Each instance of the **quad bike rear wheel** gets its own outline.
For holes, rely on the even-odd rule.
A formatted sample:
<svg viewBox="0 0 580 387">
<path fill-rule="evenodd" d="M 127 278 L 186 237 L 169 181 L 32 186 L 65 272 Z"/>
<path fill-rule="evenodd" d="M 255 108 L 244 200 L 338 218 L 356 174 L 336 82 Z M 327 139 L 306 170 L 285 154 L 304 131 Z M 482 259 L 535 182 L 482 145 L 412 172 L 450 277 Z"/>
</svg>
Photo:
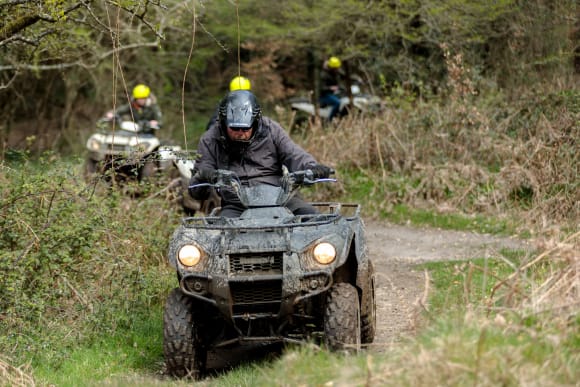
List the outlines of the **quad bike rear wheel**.
<svg viewBox="0 0 580 387">
<path fill-rule="evenodd" d="M 358 292 L 354 286 L 348 283 L 336 283 L 328 291 L 324 313 L 324 331 L 327 346 L 332 350 L 338 351 L 343 350 L 356 353 L 361 350 L 361 329 L 360 308 Z"/>
<path fill-rule="evenodd" d="M 200 379 L 205 371 L 207 358 L 207 349 L 202 340 L 203 335 L 201 331 L 199 322 L 197 321 L 193 312 L 193 303 L 190 297 L 183 294 L 179 288 L 176 288 L 171 291 L 166 301 L 164 315 L 164 341 L 163 346 L 167 373 L 173 377 L 184 378 Z"/>
<path fill-rule="evenodd" d="M 139 180 L 143 182 L 147 182 L 150 183 L 154 181 L 158 170 L 157 164 L 155 160 L 151 159 L 146 159 L 144 163 L 139 171 Z"/>
</svg>

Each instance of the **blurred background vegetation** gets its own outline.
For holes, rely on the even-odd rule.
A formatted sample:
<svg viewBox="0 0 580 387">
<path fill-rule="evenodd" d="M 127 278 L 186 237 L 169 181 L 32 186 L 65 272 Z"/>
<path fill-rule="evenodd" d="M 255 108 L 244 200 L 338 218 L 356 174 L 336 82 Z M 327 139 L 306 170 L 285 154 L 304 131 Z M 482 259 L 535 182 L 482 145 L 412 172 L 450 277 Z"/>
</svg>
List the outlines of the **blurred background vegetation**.
<svg viewBox="0 0 580 387">
<path fill-rule="evenodd" d="M 192 149 L 233 75 L 248 75 L 265 111 L 289 128 L 292 118 L 287 99 L 315 90 L 320 63 L 330 54 L 342 57 L 349 70 L 364 79 L 363 89 L 381 97 L 386 108 L 379 113 L 348 117 L 330 129 L 315 122 L 291 132 L 295 139 L 321 161 L 337 168 L 339 184 L 306 192 L 308 197 L 362 202 L 365 217 L 467 230 L 532 237 L 538 250 L 527 256 L 499 258 L 495 285 L 483 268 L 485 289 L 472 274 L 488 263 L 431 267 L 438 298 L 443 293 L 452 301 L 438 307 L 434 298 L 424 342 L 379 367 L 379 377 L 401 376 L 400 384 L 427 385 L 433 374 L 441 375 L 440 383 L 486 383 L 464 370 L 490 365 L 481 372 L 498 372 L 488 385 L 504 382 L 515 385 L 541 379 L 543 385 L 572 385 L 578 381 L 578 336 L 580 180 L 580 90 L 580 17 L 575 0 L 336 1 L 327 0 L 253 1 L 103 0 L 0 1 L 0 342 L 0 380 L 7 374 L 33 385 L 34 377 L 48 384 L 68 373 L 66 367 L 77 348 L 106 348 L 120 369 L 110 370 L 99 357 L 88 377 L 70 385 L 130 369 L 148 374 L 161 372 L 161 315 L 165 295 L 176 283 L 165 257 L 170 236 L 182 215 L 173 196 L 152 186 L 138 200 L 116 191 L 106 191 L 81 176 L 85 142 L 102 113 L 126 101 L 131 88 L 140 81 L 149 84 L 159 100 L 167 122 L 160 136 Z M 464 308 L 461 322 L 445 320 L 449 307 Z M 461 300 L 475 287 L 481 299 Z M 502 351 L 515 355 L 504 368 L 490 366 L 507 363 Z M 465 345 L 464 352 L 447 354 L 445 348 L 461 348 Z M 508 334 L 518 351 L 501 341 Z M 459 295 L 445 286 L 461 283 Z M 290 369 L 288 380 L 303 375 Z M 531 369 L 532 380 L 517 369 Z M 301 356 L 310 361 L 315 354 Z"/>
<path fill-rule="evenodd" d="M 462 99 L 485 93 L 487 99 L 506 92 L 506 103 L 520 99 L 524 88 L 531 91 L 538 82 L 558 88 L 571 88 L 570 77 L 580 69 L 580 37 L 576 5 L 574 0 L 496 1 L 363 1 L 301 0 L 274 2 L 267 0 L 245 1 L 209 1 L 149 0 L 99 1 L 63 0 L 41 1 L 26 0 L 0 3 L 0 112 L 3 119 L 0 124 L 1 156 L 11 149 L 28 148 L 38 154 L 48 148 L 65 153 L 80 152 L 98 117 L 113 106 L 126 102 L 128 91 L 140 81 L 152 87 L 166 116 L 165 135 L 183 145 L 184 137 L 201 129 L 232 78 L 239 73 L 249 77 L 260 100 L 270 115 L 277 104 L 285 108 L 288 97 L 316 90 L 317 74 L 321 64 L 329 55 L 338 55 L 352 72 L 361 76 L 366 90 L 387 99 L 403 95 L 414 100 L 432 99 L 446 101 L 453 69 L 448 66 L 448 59 L 459 56 L 466 75 L 455 86 L 463 89 Z"/>
</svg>

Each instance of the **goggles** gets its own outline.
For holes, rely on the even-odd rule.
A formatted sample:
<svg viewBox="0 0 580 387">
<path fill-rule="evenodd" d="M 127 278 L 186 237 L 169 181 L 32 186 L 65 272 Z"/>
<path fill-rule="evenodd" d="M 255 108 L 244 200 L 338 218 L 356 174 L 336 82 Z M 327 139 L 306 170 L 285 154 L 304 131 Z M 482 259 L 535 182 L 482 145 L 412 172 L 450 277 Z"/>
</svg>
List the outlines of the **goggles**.
<svg viewBox="0 0 580 387">
<path fill-rule="evenodd" d="M 252 127 L 228 127 L 229 130 L 236 132 L 240 131 L 245 132 L 251 131 Z"/>
</svg>

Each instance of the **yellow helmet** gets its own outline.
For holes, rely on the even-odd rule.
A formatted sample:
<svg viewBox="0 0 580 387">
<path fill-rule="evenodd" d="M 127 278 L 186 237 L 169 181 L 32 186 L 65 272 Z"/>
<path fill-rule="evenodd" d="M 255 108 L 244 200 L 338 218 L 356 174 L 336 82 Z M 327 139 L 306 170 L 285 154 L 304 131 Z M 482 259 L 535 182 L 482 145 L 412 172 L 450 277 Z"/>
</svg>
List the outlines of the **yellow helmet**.
<svg viewBox="0 0 580 387">
<path fill-rule="evenodd" d="M 333 56 L 328 59 L 328 67 L 330 68 L 337 69 L 341 67 L 341 60 L 337 57 Z"/>
<path fill-rule="evenodd" d="M 236 76 L 238 77 L 233 78 L 231 82 L 230 83 L 230 91 L 243 90 L 251 90 L 251 84 L 249 80 L 245 77 L 241 76 Z"/>
<path fill-rule="evenodd" d="M 143 84 L 138 84 L 140 85 L 135 86 L 132 92 L 132 95 L 134 99 L 141 99 L 148 98 L 150 94 L 150 88 L 147 86 Z"/>
</svg>

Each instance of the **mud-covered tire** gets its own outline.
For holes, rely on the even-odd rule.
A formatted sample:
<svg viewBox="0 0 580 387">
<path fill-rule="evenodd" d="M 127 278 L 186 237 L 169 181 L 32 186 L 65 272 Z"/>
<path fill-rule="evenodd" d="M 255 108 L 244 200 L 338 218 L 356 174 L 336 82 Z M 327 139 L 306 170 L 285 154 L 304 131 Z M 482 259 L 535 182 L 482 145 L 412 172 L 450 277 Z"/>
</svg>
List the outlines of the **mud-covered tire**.
<svg viewBox="0 0 580 387">
<path fill-rule="evenodd" d="M 375 274 L 373 265 L 369 262 L 369 288 L 362 294 L 361 313 L 361 342 L 364 344 L 368 344 L 374 341 L 376 330 L 376 309 L 375 286 Z"/>
<path fill-rule="evenodd" d="M 350 352 L 359 352 L 361 345 L 361 331 L 360 310 L 359 297 L 356 288 L 350 284 L 346 283 L 336 283 L 328 291 L 324 313 L 324 326 L 325 340 L 326 344 L 330 349 L 335 351 L 346 350 Z"/>
<path fill-rule="evenodd" d="M 164 338 L 163 347 L 167 374 L 173 377 L 198 379 L 202 377 L 205 371 L 207 356 L 207 349 L 203 344 L 202 339 L 203 335 L 200 331 L 200 327 L 193 314 L 193 304 L 191 299 L 182 293 L 180 289 L 176 288 L 171 291 L 166 301 L 164 315 Z"/>
</svg>

